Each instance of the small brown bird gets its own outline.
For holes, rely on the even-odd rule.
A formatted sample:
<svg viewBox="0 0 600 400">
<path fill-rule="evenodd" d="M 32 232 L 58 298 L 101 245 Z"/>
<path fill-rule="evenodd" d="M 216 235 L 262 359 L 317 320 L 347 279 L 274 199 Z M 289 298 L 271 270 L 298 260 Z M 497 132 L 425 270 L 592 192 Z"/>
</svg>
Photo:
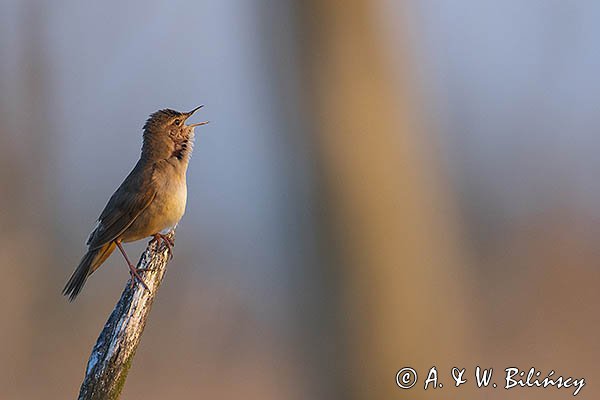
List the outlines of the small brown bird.
<svg viewBox="0 0 600 400">
<path fill-rule="evenodd" d="M 154 240 L 163 240 L 172 255 L 172 243 L 161 233 L 177 224 L 184 214 L 187 196 L 186 173 L 193 146 L 194 132 L 195 127 L 209 123 L 206 121 L 186 126 L 185 121 L 202 106 L 184 114 L 167 108 L 151 114 L 143 128 L 143 142 L 140 159 L 132 170 L 108 201 L 87 241 L 88 249 L 63 290 L 63 294 L 71 301 L 80 293 L 87 279 L 110 255 L 117 246 L 124 257 L 130 271 L 132 284 L 136 279 L 147 288 L 122 247 L 122 242 L 130 242 L 153 236 Z"/>
</svg>

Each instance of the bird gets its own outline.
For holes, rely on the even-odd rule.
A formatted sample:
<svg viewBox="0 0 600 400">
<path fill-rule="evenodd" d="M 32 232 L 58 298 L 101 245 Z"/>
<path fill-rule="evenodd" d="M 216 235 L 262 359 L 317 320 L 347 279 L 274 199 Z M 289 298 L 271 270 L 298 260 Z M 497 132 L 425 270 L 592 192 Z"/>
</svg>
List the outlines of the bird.
<svg viewBox="0 0 600 400">
<path fill-rule="evenodd" d="M 152 113 L 143 126 L 143 138 L 140 158 L 131 171 L 111 197 L 97 220 L 96 225 L 88 237 L 86 252 L 64 287 L 62 293 L 72 301 L 78 296 L 90 275 L 100 267 L 117 247 L 122 254 L 131 274 L 131 286 L 137 280 L 144 288 L 148 288 L 127 255 L 122 244 L 150 237 L 157 241 L 163 241 L 172 257 L 174 243 L 163 232 L 173 229 L 184 215 L 187 199 L 186 173 L 193 148 L 195 126 L 207 125 L 208 121 L 186 125 L 186 121 L 203 106 L 199 106 L 188 112 L 180 112 L 167 108 Z"/>
</svg>

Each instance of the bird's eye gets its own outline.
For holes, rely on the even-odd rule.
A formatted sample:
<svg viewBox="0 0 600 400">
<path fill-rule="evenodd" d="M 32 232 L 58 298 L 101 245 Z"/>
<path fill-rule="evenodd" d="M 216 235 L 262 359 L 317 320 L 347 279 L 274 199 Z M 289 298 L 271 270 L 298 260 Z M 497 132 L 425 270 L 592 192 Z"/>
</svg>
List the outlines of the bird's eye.
<svg viewBox="0 0 600 400">
<path fill-rule="evenodd" d="M 175 119 L 174 124 L 177 126 L 179 126 L 181 122 L 181 120 L 179 119 Z"/>
</svg>

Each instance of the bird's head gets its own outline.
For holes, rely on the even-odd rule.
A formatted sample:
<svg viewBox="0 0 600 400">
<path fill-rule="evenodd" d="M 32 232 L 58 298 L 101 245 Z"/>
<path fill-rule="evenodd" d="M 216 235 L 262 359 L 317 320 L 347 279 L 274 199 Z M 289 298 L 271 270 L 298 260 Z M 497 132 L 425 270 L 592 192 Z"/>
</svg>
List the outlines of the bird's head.
<svg viewBox="0 0 600 400">
<path fill-rule="evenodd" d="M 142 155 L 150 158 L 154 160 L 165 159 L 174 157 L 180 160 L 188 159 L 192 149 L 195 127 L 203 125 L 208 123 L 208 121 L 187 125 L 185 123 L 187 119 L 204 106 L 199 106 L 189 112 L 180 112 L 170 109 L 164 109 L 157 111 L 150 115 L 143 128 L 144 130 L 143 138 Z"/>
</svg>

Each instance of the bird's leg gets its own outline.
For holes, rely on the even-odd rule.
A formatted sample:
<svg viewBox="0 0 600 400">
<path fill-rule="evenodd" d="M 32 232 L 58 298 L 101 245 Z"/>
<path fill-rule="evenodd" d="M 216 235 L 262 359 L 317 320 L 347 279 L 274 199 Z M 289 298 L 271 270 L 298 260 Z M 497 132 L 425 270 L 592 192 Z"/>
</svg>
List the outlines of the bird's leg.
<svg viewBox="0 0 600 400">
<path fill-rule="evenodd" d="M 139 274 L 137 270 L 133 265 L 126 254 L 120 240 L 115 240 L 115 243 L 123 255 L 128 265 L 130 271 L 131 279 L 131 286 L 133 289 L 134 282 L 136 278 L 142 285 L 146 290 L 149 290 L 148 286 L 145 283 L 142 278 Z"/>
<path fill-rule="evenodd" d="M 174 241 L 169 237 L 160 233 L 157 233 L 151 236 L 154 238 L 150 241 L 150 243 L 155 242 L 157 242 L 157 245 L 160 245 L 160 240 L 164 243 L 168 250 L 169 254 L 169 259 L 173 259 L 173 251 Z M 138 271 L 149 271 L 154 270 L 154 268 L 139 268 Z"/>
<path fill-rule="evenodd" d="M 169 252 L 170 259 L 172 259 L 174 254 L 173 255 L 173 251 L 174 241 L 169 237 L 160 233 L 157 233 L 151 236 L 153 236 L 153 241 L 155 241 L 158 243 L 162 240 Z"/>
</svg>

